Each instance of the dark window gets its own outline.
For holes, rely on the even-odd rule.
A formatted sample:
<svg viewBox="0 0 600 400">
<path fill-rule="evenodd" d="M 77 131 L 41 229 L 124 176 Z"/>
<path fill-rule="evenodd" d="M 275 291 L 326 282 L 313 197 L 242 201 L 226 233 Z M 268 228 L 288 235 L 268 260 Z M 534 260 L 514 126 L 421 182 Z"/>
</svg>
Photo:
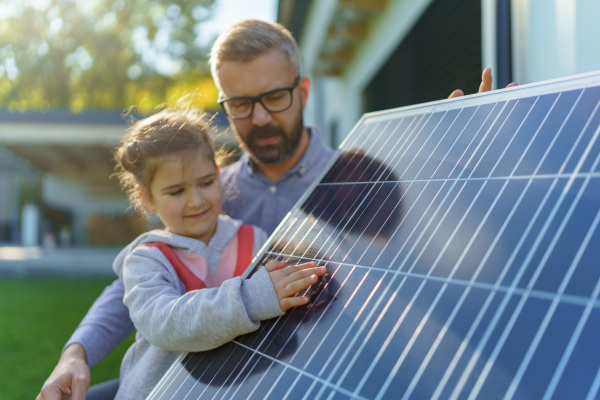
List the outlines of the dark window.
<svg viewBox="0 0 600 400">
<path fill-rule="evenodd" d="M 374 111 L 447 98 L 454 89 L 461 88 L 468 94 L 478 92 L 482 70 L 481 43 L 481 0 L 464 0 L 460 1 L 434 0 L 416 23 L 411 31 L 391 56 L 365 90 L 364 97 L 365 111 Z"/>
</svg>

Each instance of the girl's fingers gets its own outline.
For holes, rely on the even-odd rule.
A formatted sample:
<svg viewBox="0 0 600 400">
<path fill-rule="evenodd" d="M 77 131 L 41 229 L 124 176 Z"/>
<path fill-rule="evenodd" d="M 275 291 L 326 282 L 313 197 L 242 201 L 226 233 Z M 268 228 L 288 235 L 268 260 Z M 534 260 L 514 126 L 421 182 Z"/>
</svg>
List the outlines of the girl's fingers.
<svg viewBox="0 0 600 400">
<path fill-rule="evenodd" d="M 292 281 L 301 279 L 311 275 L 315 275 L 320 276 L 326 273 L 327 269 L 323 266 L 318 267 L 308 268 L 292 272 L 288 277 L 288 280 Z"/>
<path fill-rule="evenodd" d="M 271 272 L 280 269 L 284 268 L 286 266 L 286 262 L 285 261 L 269 260 L 265 266 L 265 267 L 268 272 Z"/>
<path fill-rule="evenodd" d="M 296 297 L 287 297 L 281 300 L 280 301 L 280 308 L 284 311 L 288 310 L 289 308 L 301 306 L 307 304 L 309 300 L 309 298 L 305 296 L 298 296 Z"/>
<path fill-rule="evenodd" d="M 294 296 L 297 293 L 303 290 L 316 283 L 318 279 L 317 275 L 312 274 L 307 277 L 301 278 L 288 283 L 282 289 L 282 297 Z"/>
</svg>

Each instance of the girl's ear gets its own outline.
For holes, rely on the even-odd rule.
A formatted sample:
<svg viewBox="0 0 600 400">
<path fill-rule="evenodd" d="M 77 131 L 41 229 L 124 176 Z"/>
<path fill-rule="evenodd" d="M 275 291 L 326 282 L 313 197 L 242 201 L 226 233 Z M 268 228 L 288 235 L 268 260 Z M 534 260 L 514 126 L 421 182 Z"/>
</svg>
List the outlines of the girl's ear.
<svg viewBox="0 0 600 400">
<path fill-rule="evenodd" d="M 156 214 L 156 208 L 149 193 L 142 187 L 138 185 L 136 185 L 135 190 L 136 192 L 143 204 L 146 208 L 151 214 Z"/>
</svg>

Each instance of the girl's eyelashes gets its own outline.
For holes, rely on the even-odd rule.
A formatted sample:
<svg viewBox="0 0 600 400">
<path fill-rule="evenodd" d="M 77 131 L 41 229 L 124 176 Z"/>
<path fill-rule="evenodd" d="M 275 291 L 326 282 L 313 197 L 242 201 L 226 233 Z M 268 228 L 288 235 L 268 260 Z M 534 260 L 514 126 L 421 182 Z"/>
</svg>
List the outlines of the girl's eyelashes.
<svg viewBox="0 0 600 400">
<path fill-rule="evenodd" d="M 168 192 L 168 195 L 172 196 L 176 196 L 182 193 L 183 193 L 183 189 L 181 188 L 179 189 L 178 189 Z"/>
<path fill-rule="evenodd" d="M 201 182 L 200 185 L 202 187 L 208 187 L 212 185 L 216 180 L 217 179 L 209 179 Z"/>
</svg>

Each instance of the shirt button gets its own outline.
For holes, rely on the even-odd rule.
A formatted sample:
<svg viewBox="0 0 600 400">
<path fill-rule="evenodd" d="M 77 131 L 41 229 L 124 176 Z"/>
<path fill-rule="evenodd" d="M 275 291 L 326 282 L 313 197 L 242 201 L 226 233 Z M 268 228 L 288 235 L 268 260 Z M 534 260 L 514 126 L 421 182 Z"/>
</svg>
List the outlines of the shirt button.
<svg viewBox="0 0 600 400">
<path fill-rule="evenodd" d="M 305 169 L 304 167 L 300 167 L 299 170 L 299 172 L 301 175 L 305 173 Z"/>
<path fill-rule="evenodd" d="M 272 185 L 269 189 L 271 193 L 275 193 L 277 190 L 276 186 Z"/>
</svg>

